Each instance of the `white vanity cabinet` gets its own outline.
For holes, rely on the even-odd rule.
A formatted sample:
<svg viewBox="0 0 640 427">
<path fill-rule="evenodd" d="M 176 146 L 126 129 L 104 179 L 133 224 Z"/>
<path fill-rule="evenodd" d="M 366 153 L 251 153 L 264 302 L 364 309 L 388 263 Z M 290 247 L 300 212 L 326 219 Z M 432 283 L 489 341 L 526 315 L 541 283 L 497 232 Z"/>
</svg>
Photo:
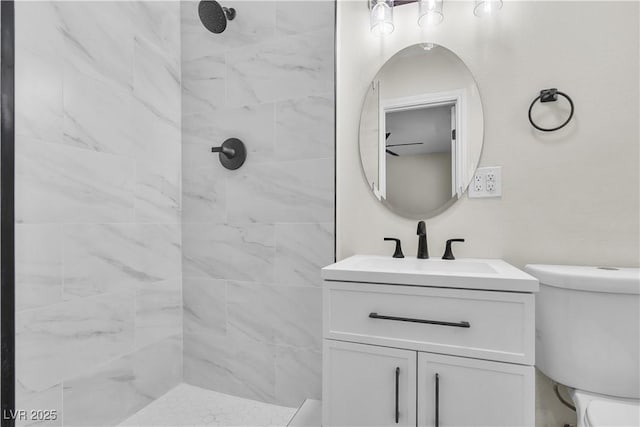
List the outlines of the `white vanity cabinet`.
<svg viewBox="0 0 640 427">
<path fill-rule="evenodd" d="M 534 425 L 534 367 L 428 353 L 418 352 L 418 426 L 437 426 L 446 427 L 473 426 L 502 426 L 509 427 Z"/>
<path fill-rule="evenodd" d="M 465 269 L 469 271 L 472 262 L 483 263 L 470 279 L 455 272 L 455 260 L 446 266 L 450 271 L 444 271 L 440 260 L 399 259 L 389 263 L 387 258 L 358 256 L 350 258 L 323 269 L 323 426 L 534 426 L 534 294 L 539 286 L 536 279 L 499 260 L 465 260 Z M 491 288 L 489 275 L 495 275 L 496 289 Z M 448 284 L 444 287 L 435 286 L 438 281 Z M 360 268 L 366 273 L 360 276 L 356 273 Z M 438 274 L 448 278 L 438 280 Z M 376 276 L 376 269 L 384 273 Z"/>
<path fill-rule="evenodd" d="M 325 410 L 323 425 L 360 426 L 416 426 L 416 381 L 417 353 L 413 351 L 330 340 L 325 340 L 323 354 L 324 371 L 326 375 L 323 385 L 333 391 L 322 396 Z"/>
</svg>

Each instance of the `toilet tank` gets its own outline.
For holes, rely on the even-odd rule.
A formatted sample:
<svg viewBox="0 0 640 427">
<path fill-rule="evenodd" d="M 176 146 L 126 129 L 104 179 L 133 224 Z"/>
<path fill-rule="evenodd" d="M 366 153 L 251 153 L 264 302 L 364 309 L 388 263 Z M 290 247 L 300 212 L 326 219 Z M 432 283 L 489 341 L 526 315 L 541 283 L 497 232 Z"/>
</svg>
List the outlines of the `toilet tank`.
<svg viewBox="0 0 640 427">
<path fill-rule="evenodd" d="M 579 266 L 541 265 L 526 265 L 525 270 L 540 281 L 540 289 L 536 297 L 536 367 L 549 377 L 559 383 L 581 390 L 627 398 L 640 398 L 640 268 L 621 268 L 617 269 Z"/>
</svg>

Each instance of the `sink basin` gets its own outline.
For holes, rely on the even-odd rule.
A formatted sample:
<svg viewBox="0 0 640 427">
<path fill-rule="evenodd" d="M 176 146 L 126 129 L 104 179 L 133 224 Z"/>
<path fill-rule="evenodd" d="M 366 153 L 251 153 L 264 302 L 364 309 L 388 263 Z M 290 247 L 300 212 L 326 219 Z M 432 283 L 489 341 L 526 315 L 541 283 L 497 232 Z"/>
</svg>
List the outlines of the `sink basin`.
<svg viewBox="0 0 640 427">
<path fill-rule="evenodd" d="M 427 274 L 445 273 L 446 274 L 452 273 L 469 274 L 494 274 L 498 272 L 491 267 L 490 263 L 480 260 L 456 260 L 450 261 L 438 259 L 428 259 L 426 260 L 414 258 L 406 258 L 401 260 L 394 258 L 383 258 L 376 261 L 377 268 L 390 269 L 396 269 L 400 267 L 406 270 L 410 270 L 414 272 L 423 272 Z M 370 262 L 369 257 L 361 257 L 354 264 L 361 264 L 366 265 Z"/>
<path fill-rule="evenodd" d="M 332 280 L 424 286 L 455 288 L 493 290 L 524 292 L 536 292 L 538 288 L 538 280 L 524 272 L 499 259 L 459 259 L 453 260 L 405 258 L 394 258 L 385 256 L 367 255 L 356 255 L 343 260 L 322 269 L 322 276 L 324 280 Z"/>
</svg>

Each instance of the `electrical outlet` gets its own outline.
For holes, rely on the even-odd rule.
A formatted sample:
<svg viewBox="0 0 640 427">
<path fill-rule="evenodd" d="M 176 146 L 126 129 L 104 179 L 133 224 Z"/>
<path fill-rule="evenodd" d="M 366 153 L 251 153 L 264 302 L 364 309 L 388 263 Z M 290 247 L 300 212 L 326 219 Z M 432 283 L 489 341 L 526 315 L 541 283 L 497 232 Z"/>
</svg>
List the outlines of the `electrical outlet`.
<svg viewBox="0 0 640 427">
<path fill-rule="evenodd" d="M 469 187 L 469 198 L 497 198 L 501 197 L 502 191 L 502 186 L 501 167 L 486 167 L 482 168 L 478 168 L 475 173 L 473 183 Z"/>
<path fill-rule="evenodd" d="M 474 178 L 474 187 L 475 191 L 479 192 L 483 190 L 483 179 L 482 175 L 478 174 L 476 174 Z"/>
</svg>

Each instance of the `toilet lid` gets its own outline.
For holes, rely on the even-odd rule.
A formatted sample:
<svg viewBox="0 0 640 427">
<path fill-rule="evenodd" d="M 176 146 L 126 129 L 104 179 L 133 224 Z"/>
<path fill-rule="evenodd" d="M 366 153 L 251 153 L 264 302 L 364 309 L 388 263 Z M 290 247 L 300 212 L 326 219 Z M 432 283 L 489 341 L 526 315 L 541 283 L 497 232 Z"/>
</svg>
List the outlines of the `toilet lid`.
<svg viewBox="0 0 640 427">
<path fill-rule="evenodd" d="M 594 400 L 589 403 L 586 412 L 585 419 L 589 427 L 601 427 L 614 426 L 635 427 L 640 426 L 640 405 L 636 404 L 601 400 Z"/>
</svg>

